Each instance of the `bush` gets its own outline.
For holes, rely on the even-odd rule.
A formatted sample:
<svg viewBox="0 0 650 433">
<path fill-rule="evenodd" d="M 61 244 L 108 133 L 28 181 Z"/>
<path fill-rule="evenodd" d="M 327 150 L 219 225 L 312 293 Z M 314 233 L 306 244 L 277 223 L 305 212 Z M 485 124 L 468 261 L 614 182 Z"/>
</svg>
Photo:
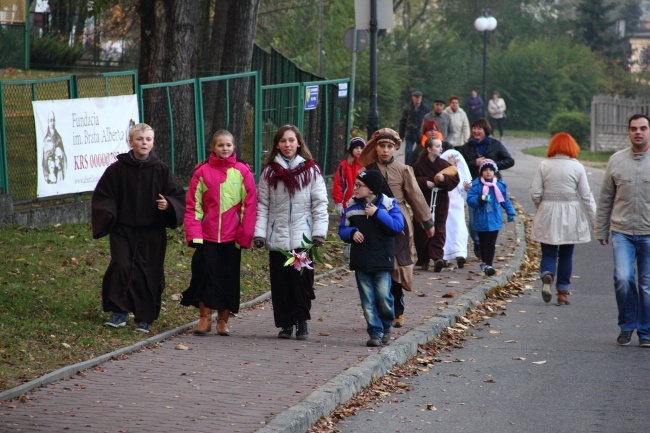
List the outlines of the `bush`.
<svg viewBox="0 0 650 433">
<path fill-rule="evenodd" d="M 607 83 L 604 63 L 587 46 L 575 43 L 566 37 L 559 38 L 544 38 L 533 41 L 517 38 L 510 43 L 505 51 L 494 53 L 488 65 L 489 90 L 499 90 L 508 107 L 507 114 L 508 129 L 522 129 L 537 130 L 547 125 L 555 114 L 570 111 L 589 112 L 592 96 L 601 93 Z"/>
<path fill-rule="evenodd" d="M 47 35 L 41 38 L 32 37 L 31 42 L 30 63 L 35 67 L 57 66 L 58 67 L 71 67 L 80 59 L 83 54 L 83 47 L 79 45 L 70 46 L 68 43 L 54 36 Z"/>
<path fill-rule="evenodd" d="M 24 68 L 24 32 L 20 32 L 13 26 L 0 27 L 0 67 L 4 68 L 9 67 L 15 67 Z"/>
<path fill-rule="evenodd" d="M 574 111 L 568 111 L 557 114 L 553 117 L 548 126 L 548 131 L 552 136 L 559 132 L 565 132 L 570 134 L 577 142 L 581 149 L 589 149 L 590 123 L 589 115 L 582 112 Z"/>
</svg>

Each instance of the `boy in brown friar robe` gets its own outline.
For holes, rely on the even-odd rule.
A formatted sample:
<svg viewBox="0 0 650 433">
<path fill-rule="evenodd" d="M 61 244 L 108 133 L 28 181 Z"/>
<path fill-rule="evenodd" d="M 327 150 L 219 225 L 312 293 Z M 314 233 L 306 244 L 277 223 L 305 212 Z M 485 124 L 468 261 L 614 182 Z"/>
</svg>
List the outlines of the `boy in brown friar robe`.
<svg viewBox="0 0 650 433">
<path fill-rule="evenodd" d="M 92 198 L 92 232 L 95 239 L 109 235 L 111 259 L 102 284 L 103 311 L 113 313 L 105 324 L 114 327 L 125 326 L 129 311 L 133 312 L 138 331 L 148 333 L 150 325 L 159 315 L 161 304 L 161 296 L 164 289 L 164 261 L 167 241 L 166 227 L 175 228 L 182 225 L 185 207 L 185 192 L 168 167 L 151 152 L 154 144 L 154 131 L 148 124 L 137 124 L 130 129 L 131 151 L 117 156 L 117 161 L 107 168 L 97 185 Z"/>
<path fill-rule="evenodd" d="M 394 298 L 395 319 L 393 323 L 393 327 L 402 327 L 404 320 L 403 316 L 404 310 L 403 289 L 410 291 L 412 287 L 412 281 L 413 263 L 412 259 L 413 239 L 413 219 L 422 225 L 429 236 L 433 236 L 433 220 L 428 206 L 413 174 L 412 168 L 394 159 L 394 153 L 400 148 L 401 140 L 397 132 L 389 128 L 384 128 L 375 132 L 367 143 L 359 159 L 359 163 L 367 169 L 379 170 L 386 180 L 387 190 L 380 192 L 396 199 L 405 217 L 404 232 L 395 238 L 395 269 L 392 273 L 391 292 Z M 411 218 L 408 206 L 413 214 Z"/>
<path fill-rule="evenodd" d="M 429 206 L 433 210 L 434 226 L 435 231 L 433 237 L 428 237 L 421 227 L 414 225 L 414 239 L 418 260 L 416 264 L 426 271 L 429 267 L 429 261 L 434 260 L 434 272 L 440 272 L 445 265 L 444 257 L 444 246 L 446 239 L 446 224 L 449 207 L 449 199 L 448 192 L 457 187 L 460 181 L 457 169 L 448 162 L 440 157 L 442 153 L 442 141 L 434 137 L 430 137 L 426 142 L 424 151 L 420 154 L 418 159 L 413 165 L 413 170 L 418 184 Z"/>
</svg>

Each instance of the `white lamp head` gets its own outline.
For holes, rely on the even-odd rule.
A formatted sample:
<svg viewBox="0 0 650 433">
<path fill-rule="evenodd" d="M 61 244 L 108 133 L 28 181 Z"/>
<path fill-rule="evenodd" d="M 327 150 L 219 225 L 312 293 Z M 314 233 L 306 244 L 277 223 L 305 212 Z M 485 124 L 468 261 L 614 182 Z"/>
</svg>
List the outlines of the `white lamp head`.
<svg viewBox="0 0 650 433">
<path fill-rule="evenodd" d="M 492 16 L 490 16 L 486 18 L 487 23 L 487 27 L 486 30 L 488 31 L 492 31 L 496 29 L 497 25 L 497 19 Z"/>
<path fill-rule="evenodd" d="M 482 32 L 488 30 L 489 21 L 488 18 L 481 16 L 475 20 L 474 25 L 477 31 Z"/>
</svg>

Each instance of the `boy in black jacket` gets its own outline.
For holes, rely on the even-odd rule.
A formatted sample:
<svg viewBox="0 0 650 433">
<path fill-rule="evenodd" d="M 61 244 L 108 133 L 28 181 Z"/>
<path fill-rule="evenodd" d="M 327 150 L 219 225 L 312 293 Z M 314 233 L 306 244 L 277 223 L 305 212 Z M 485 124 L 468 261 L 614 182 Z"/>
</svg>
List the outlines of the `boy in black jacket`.
<svg viewBox="0 0 650 433">
<path fill-rule="evenodd" d="M 403 230 L 404 219 L 396 200 L 381 193 L 377 194 L 373 191 L 381 191 L 385 180 L 377 169 L 360 172 L 354 185 L 354 195 L 350 201 L 341 221 L 338 233 L 343 241 L 351 244 L 350 269 L 354 270 L 368 332 L 370 338 L 365 345 L 372 347 L 377 347 L 390 341 L 390 328 L 394 319 L 393 306 L 394 300 L 390 291 L 391 283 L 391 272 L 394 267 L 394 237 Z"/>
</svg>

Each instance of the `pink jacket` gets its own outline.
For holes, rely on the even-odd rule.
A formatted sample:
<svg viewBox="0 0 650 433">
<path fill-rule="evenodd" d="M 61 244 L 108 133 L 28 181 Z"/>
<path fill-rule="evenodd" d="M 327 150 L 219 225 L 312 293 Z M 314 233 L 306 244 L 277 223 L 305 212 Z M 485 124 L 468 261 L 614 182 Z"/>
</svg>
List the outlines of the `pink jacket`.
<svg viewBox="0 0 650 433">
<path fill-rule="evenodd" d="M 253 175 L 249 167 L 246 163 L 237 160 L 235 154 L 228 158 L 222 159 L 211 153 L 208 161 L 198 166 L 193 174 L 186 197 L 186 210 L 184 220 L 187 243 L 201 244 L 204 240 L 219 243 L 234 241 L 241 247 L 247 248 L 251 246 L 255 225 L 257 209 L 256 189 Z"/>
</svg>

